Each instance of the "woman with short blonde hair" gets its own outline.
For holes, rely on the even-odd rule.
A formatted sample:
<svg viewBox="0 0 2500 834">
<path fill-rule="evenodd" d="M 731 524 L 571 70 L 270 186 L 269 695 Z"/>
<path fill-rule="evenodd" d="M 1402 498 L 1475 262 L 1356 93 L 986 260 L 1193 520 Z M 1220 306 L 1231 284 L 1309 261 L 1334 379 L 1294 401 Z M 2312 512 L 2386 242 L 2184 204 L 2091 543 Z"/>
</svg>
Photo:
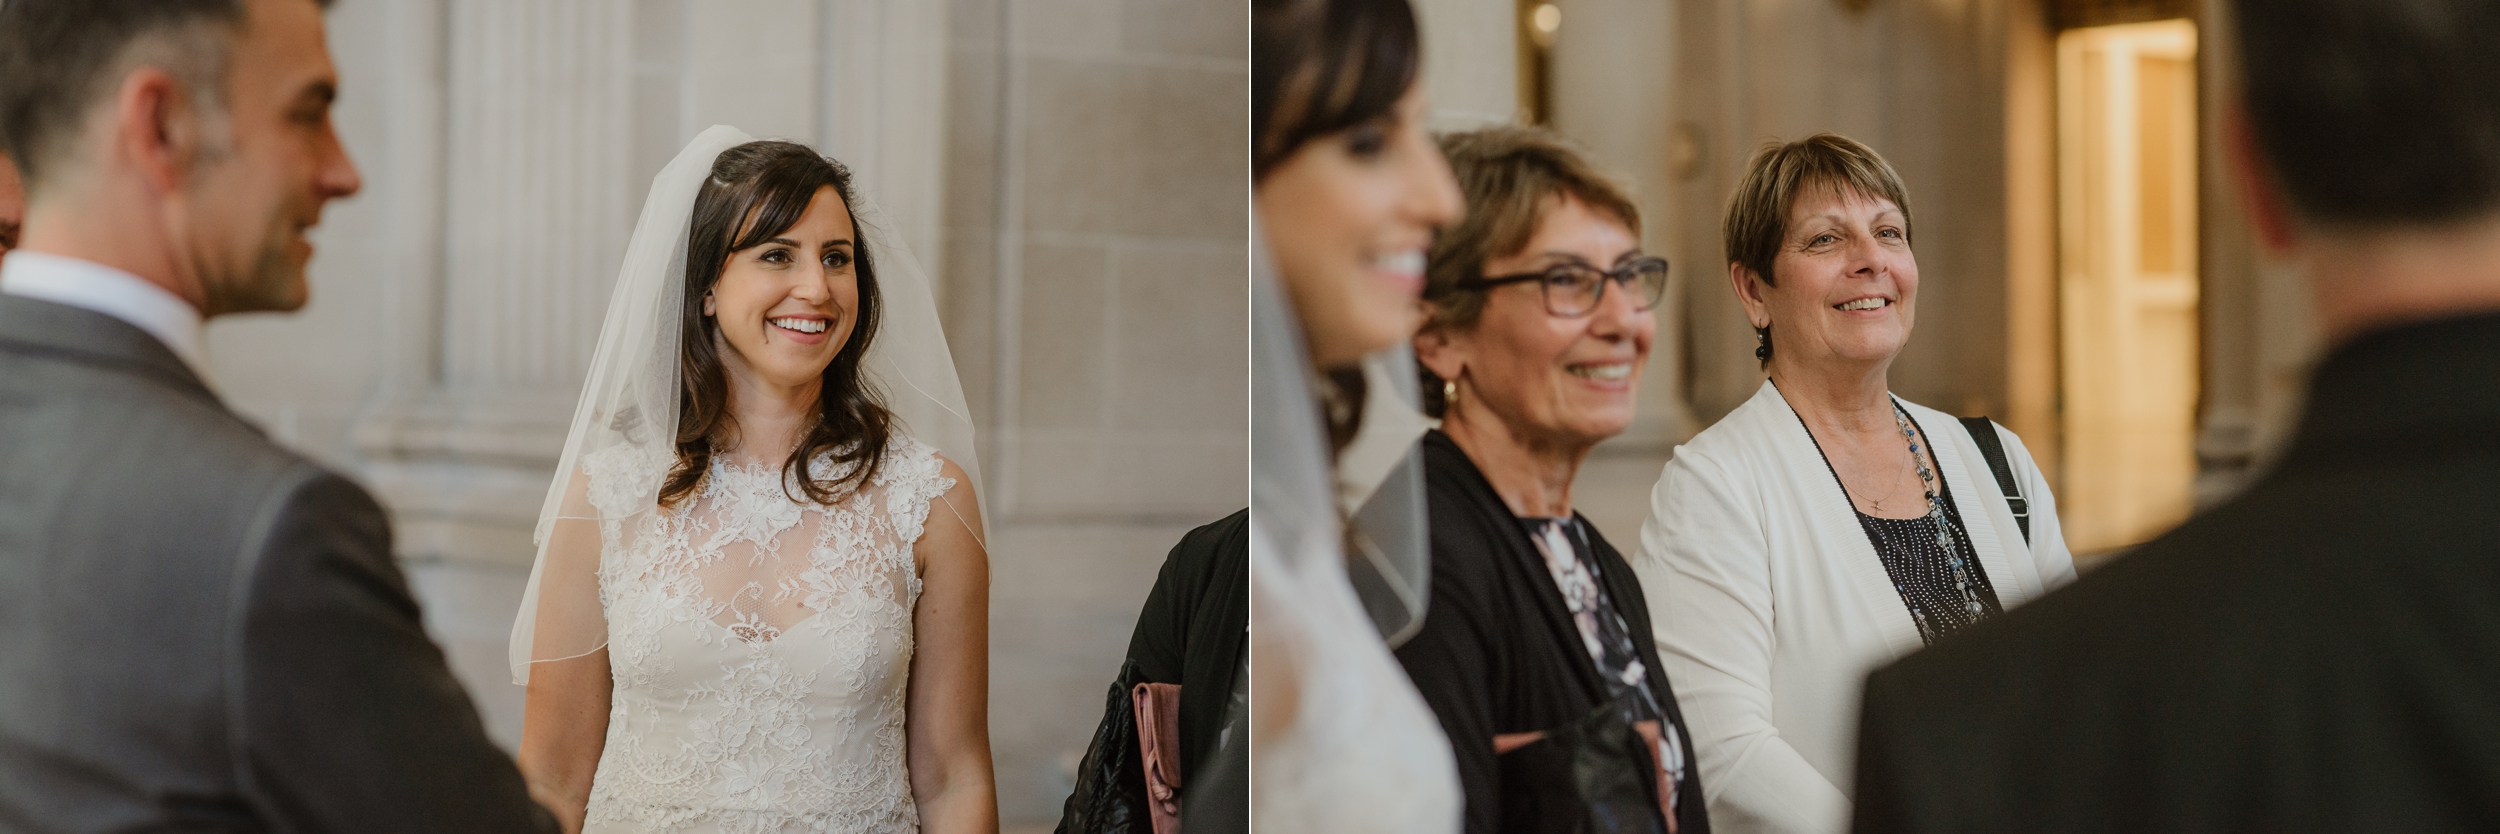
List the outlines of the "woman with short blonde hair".
<svg viewBox="0 0 2500 834">
<path fill-rule="evenodd" d="M 1729 280 L 1758 336 L 1757 353 L 1770 377 L 1751 399 L 1677 450 L 1656 486 L 1635 565 L 1648 591 L 1662 659 L 1692 723 L 1712 816 L 1728 832 L 1840 832 L 1848 826 L 1858 693 L 1867 671 L 2072 580 L 2073 572 L 2046 482 L 2016 436 L 1991 423 L 1969 424 L 1891 394 L 1886 372 L 1912 334 L 1919 283 L 1907 189 L 1889 164 L 1871 149 L 1846 137 L 1822 134 L 1760 151 L 1730 201 L 1724 233 Z"/>
</svg>

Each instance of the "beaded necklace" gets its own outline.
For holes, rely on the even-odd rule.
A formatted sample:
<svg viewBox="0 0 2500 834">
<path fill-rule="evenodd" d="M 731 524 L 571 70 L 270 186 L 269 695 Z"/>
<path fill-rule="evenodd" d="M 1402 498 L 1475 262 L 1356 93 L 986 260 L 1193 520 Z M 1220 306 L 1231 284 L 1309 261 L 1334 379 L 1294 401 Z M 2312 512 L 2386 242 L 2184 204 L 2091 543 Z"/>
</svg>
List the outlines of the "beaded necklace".
<svg viewBox="0 0 2500 834">
<path fill-rule="evenodd" d="M 1945 556 L 1949 573 L 1968 613 L 1975 619 L 1985 611 L 1976 581 L 1959 550 L 1955 547 L 1934 474 L 1921 454 L 1918 432 L 1913 427 L 1904 409 L 1895 400 L 1893 409 L 1899 433 L 1905 438 L 1914 465 L 1923 485 L 1928 506 L 1928 517 L 1933 523 L 1939 548 Z M 1924 620 L 1930 619 L 1918 606 L 1912 606 L 1913 614 Z M 1942 633 L 1931 629 L 1928 633 Z"/>
</svg>

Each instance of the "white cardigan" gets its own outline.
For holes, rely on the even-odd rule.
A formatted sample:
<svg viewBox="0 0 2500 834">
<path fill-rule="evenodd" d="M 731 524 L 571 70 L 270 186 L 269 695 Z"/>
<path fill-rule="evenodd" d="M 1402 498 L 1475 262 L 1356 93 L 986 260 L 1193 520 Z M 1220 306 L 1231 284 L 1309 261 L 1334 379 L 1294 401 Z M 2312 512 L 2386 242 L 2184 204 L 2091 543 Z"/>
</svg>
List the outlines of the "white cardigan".
<svg viewBox="0 0 2500 834">
<path fill-rule="evenodd" d="M 1654 489 L 1634 565 L 1648 600 L 1660 657 L 1693 734 L 1714 831 L 1802 834 L 1848 830 L 1856 727 L 1863 679 L 1870 671 L 1923 647 L 1919 632 L 1831 470 L 1796 414 L 1767 380 L 1756 396 L 1676 450 Z M 1981 565 L 2000 602 L 2009 610 L 2075 578 L 2047 484 L 2018 438 L 1999 427 L 1998 433 L 2031 515 L 2030 547 L 1970 434 L 1948 414 L 1905 402 L 1907 410 L 1934 446 L 1933 455 Z"/>
</svg>

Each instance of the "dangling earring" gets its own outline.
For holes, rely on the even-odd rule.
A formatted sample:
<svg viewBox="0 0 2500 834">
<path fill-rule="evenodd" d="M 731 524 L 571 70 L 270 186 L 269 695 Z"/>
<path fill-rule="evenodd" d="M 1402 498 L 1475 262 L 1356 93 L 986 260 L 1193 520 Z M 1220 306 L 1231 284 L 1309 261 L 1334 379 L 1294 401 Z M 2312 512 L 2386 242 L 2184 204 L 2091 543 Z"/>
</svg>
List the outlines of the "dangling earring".
<svg viewBox="0 0 2500 834">
<path fill-rule="evenodd" d="M 1457 388 L 1454 380 L 1444 380 L 1443 391 L 1443 407 L 1445 411 L 1455 402 L 1457 394 Z"/>
<path fill-rule="evenodd" d="M 1756 331 L 1758 347 L 1754 353 L 1758 361 L 1767 361 L 1771 350 L 1767 342 L 1768 327 L 1757 327 Z"/>
</svg>

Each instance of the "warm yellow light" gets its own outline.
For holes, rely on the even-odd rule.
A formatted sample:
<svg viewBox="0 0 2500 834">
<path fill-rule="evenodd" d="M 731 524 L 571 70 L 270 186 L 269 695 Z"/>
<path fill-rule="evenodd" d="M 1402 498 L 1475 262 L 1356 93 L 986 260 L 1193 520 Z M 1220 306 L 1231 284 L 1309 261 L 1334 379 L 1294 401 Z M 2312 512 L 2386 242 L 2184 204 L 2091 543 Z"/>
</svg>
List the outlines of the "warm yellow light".
<svg viewBox="0 0 2500 834">
<path fill-rule="evenodd" d="M 1561 20 L 1561 10 L 1554 3 L 1544 3 L 1535 8 L 1532 14 L 1532 24 L 1538 32 L 1550 36 L 1558 30 Z"/>
</svg>

